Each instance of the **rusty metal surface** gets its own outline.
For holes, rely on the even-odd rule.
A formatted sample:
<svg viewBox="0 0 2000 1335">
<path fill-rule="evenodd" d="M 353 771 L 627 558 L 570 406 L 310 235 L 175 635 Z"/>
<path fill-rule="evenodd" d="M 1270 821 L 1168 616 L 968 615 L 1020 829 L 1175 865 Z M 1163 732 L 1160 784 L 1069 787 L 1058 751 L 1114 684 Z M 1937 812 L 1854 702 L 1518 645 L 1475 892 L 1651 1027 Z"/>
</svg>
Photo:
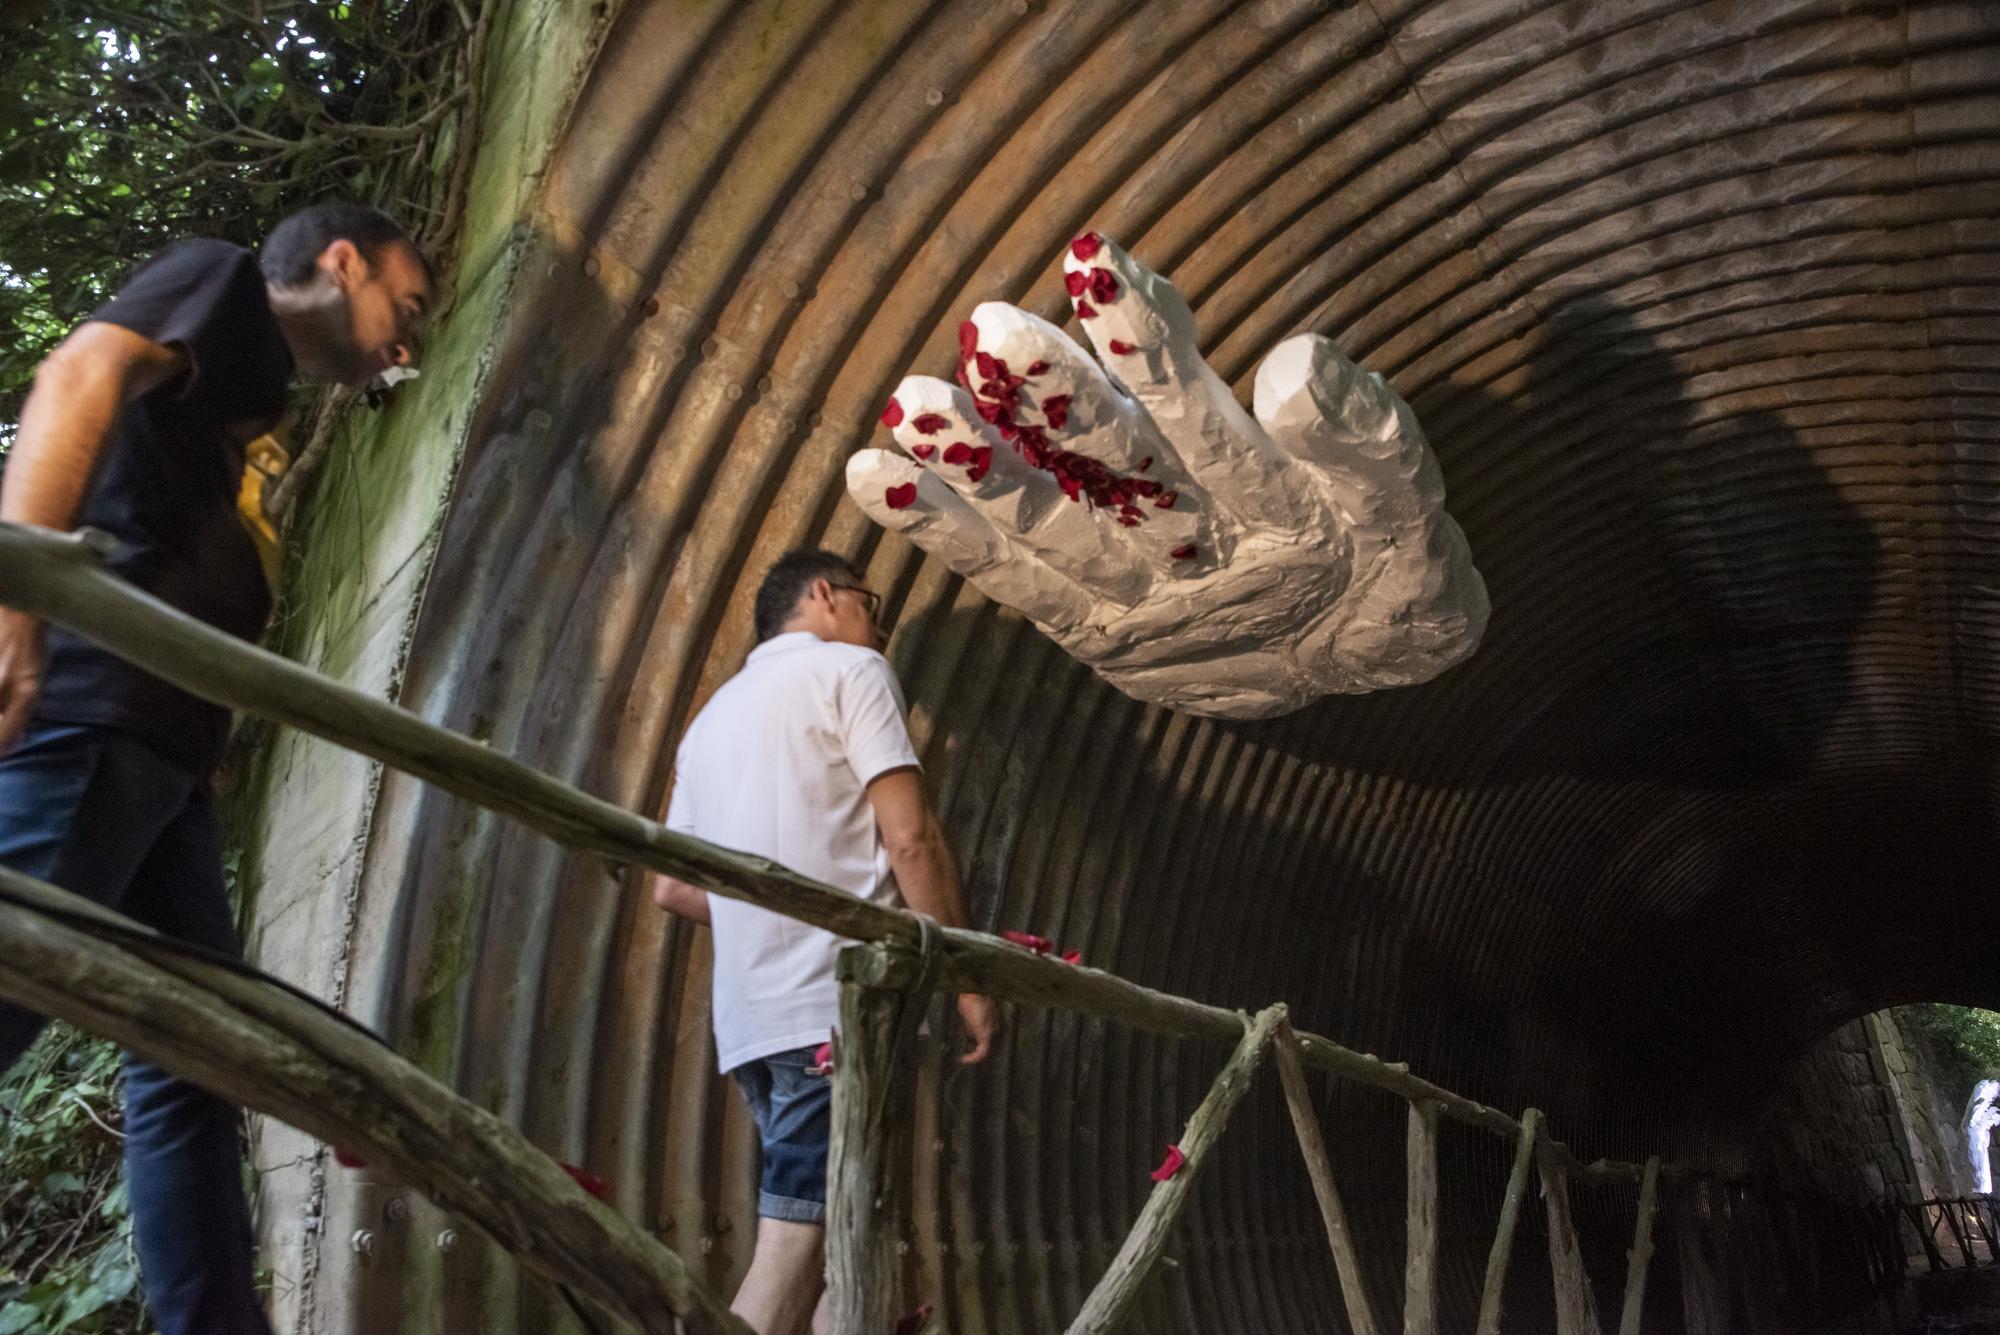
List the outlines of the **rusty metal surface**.
<svg viewBox="0 0 2000 1335">
<path fill-rule="evenodd" d="M 750 590 L 773 556 L 803 542 L 854 552 L 887 595 L 918 737 L 982 926 L 1029 928 L 1148 984 L 1246 1008 L 1285 998 L 1307 1024 L 1501 1107 L 1537 1104 L 1581 1154 L 1674 1154 L 1708 1090 L 1747 1085 L 1837 1021 L 1916 996 L 2000 1005 L 1984 871 L 1993 861 L 2000 264 L 2000 7 L 1981 3 L 1456 0 L 941 3 L 631 1 L 609 37 L 548 179 L 544 236 L 477 423 L 406 677 L 409 704 L 619 801 L 657 811 L 678 729 L 748 650 Z M 842 498 L 841 467 L 902 372 L 950 367 L 961 313 L 990 297 L 1066 319 L 1055 257 L 1086 226 L 1115 235 L 1188 294 L 1218 369 L 1245 393 L 1262 350 L 1301 328 L 1327 332 L 1418 407 L 1495 604 L 1488 644 L 1438 683 L 1245 726 L 1167 716 L 1105 689 L 1021 623 L 870 527 Z M 636 885 L 394 779 L 372 839 L 358 971 L 396 1040 L 558 1152 L 612 1178 L 620 1202 L 728 1284 L 754 1233 L 751 1133 L 737 1094 L 713 1075 L 704 945 L 653 912 Z M 1147 1177 L 1225 1054 L 1026 1013 L 988 1068 L 925 1067 L 913 1168 L 912 1272 L 963 1333 L 1059 1330 L 1136 1215 Z M 1137 1328 L 1210 1332 L 1334 1331 L 1340 1319 L 1307 1185 L 1273 1087 L 1242 1111 Z M 443 1253 L 416 1235 L 354 1271 L 346 1328 L 387 1331 L 422 1293 L 452 1333 L 561 1329 L 552 1300 L 470 1245 Z M 1401 1276 L 1401 1107 L 1326 1087 L 1337 1169 L 1384 1295 Z M 1511 1147 L 1448 1127 L 1441 1147 L 1447 1314 L 1470 1304 Z M 1634 1200 L 1606 1192 L 1577 1203 L 1599 1273 L 1615 1280 Z M 1522 1261 L 1511 1311 L 1546 1302 L 1546 1263 Z"/>
</svg>

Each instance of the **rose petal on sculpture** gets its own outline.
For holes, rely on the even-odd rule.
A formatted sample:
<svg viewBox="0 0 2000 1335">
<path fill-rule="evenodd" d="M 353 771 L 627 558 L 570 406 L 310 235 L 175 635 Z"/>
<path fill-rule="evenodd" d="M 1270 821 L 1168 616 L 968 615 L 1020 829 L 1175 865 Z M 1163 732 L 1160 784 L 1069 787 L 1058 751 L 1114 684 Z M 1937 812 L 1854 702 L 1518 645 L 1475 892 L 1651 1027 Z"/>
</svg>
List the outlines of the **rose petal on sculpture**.
<svg viewBox="0 0 2000 1335">
<path fill-rule="evenodd" d="M 879 419 L 883 425 L 892 429 L 901 424 L 904 419 L 904 413 L 902 407 L 896 398 L 892 396 Z"/>
<path fill-rule="evenodd" d="M 906 509 L 914 504 L 917 496 L 917 488 L 915 483 L 908 483 L 887 488 L 884 494 L 884 499 L 889 508 L 897 510 Z"/>
<path fill-rule="evenodd" d="M 940 414 L 926 413 L 915 418 L 911 423 L 912 429 L 927 435 L 934 435 L 949 426 L 949 420 Z"/>
<path fill-rule="evenodd" d="M 982 445 L 971 450 L 971 460 L 968 472 L 970 480 L 976 482 L 982 479 L 990 469 L 993 456 L 992 446 Z"/>
<path fill-rule="evenodd" d="M 1096 317 L 1099 312 L 1086 300 L 1078 300 L 1075 304 L 1075 312 L 1080 320 L 1088 320 Z"/>
<path fill-rule="evenodd" d="M 1109 269 L 1099 268 L 1091 271 L 1089 278 L 1089 291 L 1091 296 L 1101 304 L 1109 304 L 1117 299 L 1120 293 L 1120 287 L 1115 275 Z"/>
<path fill-rule="evenodd" d="M 1073 239 L 1070 250 L 1078 261 L 1089 261 L 1097 254 L 1103 243 L 1102 239 L 1096 232 L 1087 232 Z"/>
<path fill-rule="evenodd" d="M 1052 943 L 1046 938 L 1033 934 L 1010 929 L 1001 931 L 999 935 L 1008 942 L 1029 950 L 1036 954 L 1047 954 L 1052 948 Z"/>
<path fill-rule="evenodd" d="M 1089 291 L 1090 281 L 1085 273 L 1077 271 L 1071 271 L 1064 275 L 1065 288 L 1069 296 L 1073 298 L 1080 298 Z"/>
<path fill-rule="evenodd" d="M 344 1168 L 351 1170 L 361 1170 L 367 1168 L 367 1161 L 351 1150 L 343 1146 L 335 1145 L 331 1147 L 336 1162 Z"/>
<path fill-rule="evenodd" d="M 1112 339 L 1109 343 L 1110 351 L 1114 354 L 1123 356 L 1132 354 L 1137 350 L 1135 346 L 1129 342 L 1119 339 Z"/>
<path fill-rule="evenodd" d="M 1044 360 L 1037 360 L 1029 365 L 1026 372 L 1028 376 L 1037 376 L 1047 373 L 1050 368 L 1049 363 Z"/>
<path fill-rule="evenodd" d="M 1179 496 L 1177 491 L 1169 490 L 1160 493 L 1154 501 L 1156 508 L 1164 510 L 1170 510 L 1174 508 Z"/>
<path fill-rule="evenodd" d="M 1187 560 L 1192 559 L 1199 553 L 1196 544 L 1186 544 L 1174 549 L 1170 554 L 1177 560 Z"/>
<path fill-rule="evenodd" d="M 1160 1166 L 1152 1172 L 1151 1179 L 1156 1182 L 1165 1182 L 1176 1176 L 1185 1163 L 1185 1157 L 1181 1149 L 1176 1145 L 1170 1145 Z"/>
<path fill-rule="evenodd" d="M 1072 965 L 1080 965 L 1082 961 L 1082 953 L 1078 950 L 1070 950 L 1062 953 L 1061 958 L 1064 963 Z"/>
<path fill-rule="evenodd" d="M 958 333 L 962 361 L 971 359 L 976 352 L 978 335 L 977 327 L 970 319 L 960 322 Z"/>
<path fill-rule="evenodd" d="M 937 446 L 926 443 L 921 443 L 910 446 L 910 453 L 918 459 L 927 461 L 935 455 Z"/>
</svg>

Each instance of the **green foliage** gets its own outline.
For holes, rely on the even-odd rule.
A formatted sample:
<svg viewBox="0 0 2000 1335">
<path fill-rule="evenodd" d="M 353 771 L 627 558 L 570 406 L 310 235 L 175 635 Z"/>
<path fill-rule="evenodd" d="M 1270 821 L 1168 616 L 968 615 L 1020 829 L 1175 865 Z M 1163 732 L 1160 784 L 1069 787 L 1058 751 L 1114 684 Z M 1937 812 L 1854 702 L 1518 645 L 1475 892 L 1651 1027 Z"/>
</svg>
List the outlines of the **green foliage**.
<svg viewBox="0 0 2000 1335">
<path fill-rule="evenodd" d="M 317 199 L 342 196 L 383 203 L 426 240 L 446 228 L 448 172 L 468 51 L 469 14 L 450 0 L 380 0 L 352 4 L 305 0 L 242 0 L 236 4 L 178 0 L 51 0 L 38 20 L 0 36 L 0 326 L 0 450 L 5 448 L 36 365 L 67 329 L 101 302 L 131 268 L 176 238 L 213 235 L 252 246 L 281 214 Z"/>
<path fill-rule="evenodd" d="M 115 1048 L 63 1026 L 54 1026 L 0 1086 L 0 1159 L 8 1186 L 0 1187 L 0 1335 L 85 1335 L 132 1335 L 152 1329 L 143 1316 L 120 1162 L 119 1066 Z"/>
<path fill-rule="evenodd" d="M 1979 1080 L 2000 1077 L 2000 1013 L 1973 1008 L 1934 1003 L 1926 1003 L 1899 1008 L 1895 1013 L 1899 1023 L 1925 1043 L 1960 1099 L 1968 1097 L 1973 1087 Z"/>
</svg>

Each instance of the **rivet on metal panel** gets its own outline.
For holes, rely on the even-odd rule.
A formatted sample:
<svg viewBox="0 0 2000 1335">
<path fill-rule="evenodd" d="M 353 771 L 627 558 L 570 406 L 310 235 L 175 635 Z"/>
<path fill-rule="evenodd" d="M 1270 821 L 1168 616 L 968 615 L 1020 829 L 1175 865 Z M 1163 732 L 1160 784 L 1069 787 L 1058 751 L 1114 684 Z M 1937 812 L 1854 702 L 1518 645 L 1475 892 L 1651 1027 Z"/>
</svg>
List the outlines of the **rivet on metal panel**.
<svg viewBox="0 0 2000 1335">
<path fill-rule="evenodd" d="M 741 384 L 733 383 L 727 386 L 725 393 L 728 400 L 732 402 L 740 401 L 745 390 Z"/>
<path fill-rule="evenodd" d="M 384 1216 L 387 1221 L 393 1223 L 398 1223 L 407 1219 L 409 1214 L 409 1206 L 403 1198 L 396 1196 L 389 1199 L 384 1206 Z"/>
<path fill-rule="evenodd" d="M 448 1252 L 455 1248 L 459 1240 L 459 1236 L 454 1229 L 446 1228 L 436 1236 L 435 1245 L 438 1250 Z"/>
<path fill-rule="evenodd" d="M 599 274 L 601 266 L 596 256 L 589 256 L 584 260 L 583 271 L 586 276 L 594 278 Z"/>
<path fill-rule="evenodd" d="M 659 299 L 656 295 L 647 297 L 639 308 L 642 318 L 650 319 L 657 315 L 661 307 Z"/>
<path fill-rule="evenodd" d="M 356 1255 L 365 1256 L 372 1252 L 374 1241 L 374 1233 L 367 1229 L 359 1229 L 354 1232 L 350 1240 L 351 1249 Z"/>
<path fill-rule="evenodd" d="M 942 106 L 944 100 L 944 94 L 942 90 L 937 88 L 932 88 L 927 91 L 925 99 L 928 105 L 934 107 Z"/>
<path fill-rule="evenodd" d="M 809 413 L 806 418 L 806 424 L 809 430 L 815 430 L 821 425 L 822 419 L 821 413 L 815 410 Z"/>
<path fill-rule="evenodd" d="M 725 1215 L 718 1214 L 714 1219 L 713 1224 L 714 1233 L 719 1236 L 725 1236 L 732 1232 L 733 1226 L 729 1218 Z"/>
<path fill-rule="evenodd" d="M 782 289 L 784 295 L 787 299 L 796 300 L 802 295 L 803 289 L 800 283 L 795 280 L 786 280 Z"/>
<path fill-rule="evenodd" d="M 719 341 L 713 337 L 708 337 L 703 340 L 700 346 L 701 355 L 705 358 L 713 358 L 719 351 Z"/>
<path fill-rule="evenodd" d="M 756 392 L 761 395 L 769 393 L 773 387 L 773 380 L 770 375 L 760 376 L 756 383 Z"/>
<path fill-rule="evenodd" d="M 677 362 L 686 356 L 685 344 L 675 343 L 662 350 L 662 359 L 669 363 Z"/>
<path fill-rule="evenodd" d="M 1015 17 L 1024 17 L 1029 13 L 1031 6 L 1028 0 L 1013 0 L 1009 10 Z"/>
<path fill-rule="evenodd" d="M 868 197 L 870 192 L 868 186 L 864 183 L 856 181 L 850 187 L 850 197 L 855 202 L 864 202 Z"/>
<path fill-rule="evenodd" d="M 781 438 L 789 438 L 796 432 L 798 424 L 795 419 L 788 416 L 779 418 L 776 424 L 777 432 Z"/>
</svg>

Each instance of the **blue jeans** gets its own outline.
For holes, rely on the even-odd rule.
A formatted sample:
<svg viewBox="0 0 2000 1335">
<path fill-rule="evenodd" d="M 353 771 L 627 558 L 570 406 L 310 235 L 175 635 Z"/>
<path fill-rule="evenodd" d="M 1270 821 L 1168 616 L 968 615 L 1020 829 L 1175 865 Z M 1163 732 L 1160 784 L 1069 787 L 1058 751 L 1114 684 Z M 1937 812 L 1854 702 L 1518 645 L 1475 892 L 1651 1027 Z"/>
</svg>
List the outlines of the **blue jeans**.
<svg viewBox="0 0 2000 1335">
<path fill-rule="evenodd" d="M 746 1095 L 759 1132 L 762 1152 L 759 1203 L 759 1216 L 800 1223 L 824 1223 L 826 1212 L 828 1164 L 831 1127 L 831 1078 L 809 1073 L 815 1049 L 808 1047 L 775 1054 L 748 1062 L 730 1071 Z"/>
<path fill-rule="evenodd" d="M 230 955 L 241 954 L 222 868 L 220 830 L 211 806 L 206 777 L 191 773 L 128 734 L 101 727 L 36 722 L 0 762 L 0 864 L 111 907 L 169 936 Z M 269 1335 L 270 1328 L 253 1285 L 253 1236 L 243 1187 L 239 1113 L 232 1105 L 128 1053 L 125 1062 L 125 1171 L 145 1294 L 161 1335 Z M 14 1065 L 47 1022 L 40 1016 L 0 1001 L 0 1072 Z"/>
</svg>

